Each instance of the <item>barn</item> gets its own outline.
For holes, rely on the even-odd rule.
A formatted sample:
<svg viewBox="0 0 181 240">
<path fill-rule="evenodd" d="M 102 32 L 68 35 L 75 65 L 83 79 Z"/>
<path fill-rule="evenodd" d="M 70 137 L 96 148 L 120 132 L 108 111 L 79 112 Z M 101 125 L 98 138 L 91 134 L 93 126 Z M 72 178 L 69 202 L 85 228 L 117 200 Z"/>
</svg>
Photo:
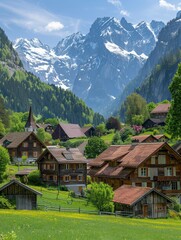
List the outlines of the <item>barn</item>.
<svg viewBox="0 0 181 240">
<path fill-rule="evenodd" d="M 143 187 L 139 187 L 128 185 L 122 185 L 122 186 L 114 191 L 114 197 L 113 201 L 115 204 L 116 210 L 118 210 L 128 212 L 132 212 L 133 216 L 148 218 L 165 218 L 167 215 L 168 211 L 168 207 L 172 202 L 172 200 L 170 199 L 165 195 L 153 188 Z"/>
<path fill-rule="evenodd" d="M 10 200 L 15 201 L 16 209 L 20 210 L 21 209 L 25 209 L 29 210 L 36 209 L 37 207 L 37 195 L 41 195 L 43 194 L 39 192 L 16 180 L 14 179 L 15 180 L 11 180 L 11 181 L 0 188 L 0 195 L 5 197 Z"/>
</svg>

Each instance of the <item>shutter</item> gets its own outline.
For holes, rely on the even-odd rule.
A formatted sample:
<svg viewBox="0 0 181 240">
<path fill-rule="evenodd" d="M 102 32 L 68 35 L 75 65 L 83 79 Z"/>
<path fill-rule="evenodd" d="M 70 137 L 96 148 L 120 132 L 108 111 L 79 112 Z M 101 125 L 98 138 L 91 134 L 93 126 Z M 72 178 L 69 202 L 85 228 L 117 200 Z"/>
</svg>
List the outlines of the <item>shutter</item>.
<svg viewBox="0 0 181 240">
<path fill-rule="evenodd" d="M 141 177 L 141 168 L 138 168 L 138 177 Z"/>
<path fill-rule="evenodd" d="M 176 176 L 176 167 L 173 167 L 173 176 Z"/>
<path fill-rule="evenodd" d="M 180 190 L 180 181 L 177 181 L 177 190 Z"/>
<path fill-rule="evenodd" d="M 150 168 L 148 168 L 148 177 L 150 177 Z"/>
<path fill-rule="evenodd" d="M 165 166 L 164 171 L 164 176 L 167 176 L 167 168 Z"/>
</svg>

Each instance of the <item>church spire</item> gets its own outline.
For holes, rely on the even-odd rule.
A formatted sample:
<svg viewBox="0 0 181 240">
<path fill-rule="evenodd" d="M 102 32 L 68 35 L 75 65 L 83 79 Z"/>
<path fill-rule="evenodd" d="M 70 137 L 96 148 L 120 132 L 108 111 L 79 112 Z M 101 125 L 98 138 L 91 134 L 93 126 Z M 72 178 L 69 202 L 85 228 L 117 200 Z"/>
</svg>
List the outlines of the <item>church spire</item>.
<svg viewBox="0 0 181 240">
<path fill-rule="evenodd" d="M 32 132 L 30 131 L 36 132 L 36 127 L 37 129 L 36 124 L 36 123 L 34 119 L 32 111 L 32 107 L 30 105 L 29 113 L 27 121 L 25 125 L 25 131 L 28 132 Z"/>
</svg>

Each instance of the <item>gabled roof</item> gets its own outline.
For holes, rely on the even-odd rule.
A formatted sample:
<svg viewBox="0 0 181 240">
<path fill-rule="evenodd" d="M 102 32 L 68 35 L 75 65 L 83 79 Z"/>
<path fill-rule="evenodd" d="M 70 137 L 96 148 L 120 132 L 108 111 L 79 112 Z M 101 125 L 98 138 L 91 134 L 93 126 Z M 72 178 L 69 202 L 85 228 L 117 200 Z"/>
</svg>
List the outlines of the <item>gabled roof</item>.
<svg viewBox="0 0 181 240">
<path fill-rule="evenodd" d="M 137 168 L 138 166 L 149 158 L 157 152 L 162 148 L 164 147 L 170 151 L 177 159 L 181 161 L 181 159 L 180 155 L 176 152 L 165 142 L 156 142 L 152 143 L 141 143 L 129 145 L 119 145 L 111 146 L 102 153 L 95 159 L 91 161 L 90 166 L 100 167 L 106 164 L 107 161 L 116 161 L 121 164 L 119 165 L 125 168 Z"/>
<path fill-rule="evenodd" d="M 158 135 L 154 135 L 154 137 L 158 140 L 162 138 L 163 137 L 167 139 L 169 139 L 166 135 L 162 134 Z"/>
<path fill-rule="evenodd" d="M 139 135 L 137 136 L 132 136 L 131 139 L 134 140 L 138 140 L 139 143 L 146 141 L 148 138 L 152 138 L 156 141 L 158 140 L 154 137 L 156 136 L 150 135 Z"/>
<path fill-rule="evenodd" d="M 82 127 L 81 130 L 84 134 L 89 130 L 91 129 L 94 130 L 96 129 L 92 126 L 88 126 L 90 127 Z"/>
<path fill-rule="evenodd" d="M 155 189 L 154 188 L 144 187 L 140 187 L 128 185 L 123 185 L 114 191 L 114 195 L 113 202 L 114 202 L 118 203 L 132 206 L 136 204 L 138 202 L 143 198 L 152 192 L 154 192 L 156 193 L 167 200 L 168 202 L 172 203 L 172 200 L 170 199 L 166 196 Z"/>
<path fill-rule="evenodd" d="M 35 136 L 35 137 L 38 141 L 42 143 L 43 147 L 45 145 L 37 138 L 36 134 L 35 134 L 32 132 L 11 132 L 13 133 L 9 133 L 6 135 L 1 139 L 0 140 L 0 145 L 1 145 L 5 144 L 6 146 L 4 147 L 9 148 L 16 148 L 23 142 L 31 135 Z"/>
<path fill-rule="evenodd" d="M 0 188 L 0 192 L 6 188 L 14 184 L 16 184 L 22 187 L 23 188 L 24 188 L 38 195 L 42 195 L 42 193 L 37 191 L 22 183 L 15 179 L 11 180 L 11 181 Z"/>
<path fill-rule="evenodd" d="M 83 137 L 87 137 L 86 136 L 82 131 L 79 125 L 77 124 L 71 124 L 59 123 L 59 125 L 63 130 L 69 138 Z"/>
<path fill-rule="evenodd" d="M 170 103 L 166 103 L 164 104 L 160 104 L 154 108 L 151 112 L 151 114 L 160 113 L 168 113 L 170 106 L 171 106 Z"/>
<path fill-rule="evenodd" d="M 87 163 L 87 161 L 85 157 L 83 155 L 79 150 L 78 148 L 73 148 L 67 149 L 53 146 L 51 147 L 47 147 L 46 149 L 40 156 L 37 160 L 37 162 L 40 162 L 47 153 L 50 153 L 58 163 Z"/>
</svg>

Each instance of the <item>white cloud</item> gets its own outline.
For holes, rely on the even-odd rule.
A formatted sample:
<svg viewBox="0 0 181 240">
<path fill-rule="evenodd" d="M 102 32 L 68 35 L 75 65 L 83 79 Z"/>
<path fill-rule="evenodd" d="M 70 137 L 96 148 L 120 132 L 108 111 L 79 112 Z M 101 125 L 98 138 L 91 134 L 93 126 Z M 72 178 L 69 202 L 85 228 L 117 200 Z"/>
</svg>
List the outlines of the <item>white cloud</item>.
<svg viewBox="0 0 181 240">
<path fill-rule="evenodd" d="M 119 0 L 107 0 L 108 3 L 110 3 L 116 7 L 121 7 L 122 4 L 121 3 Z"/>
<path fill-rule="evenodd" d="M 167 10 L 171 10 L 176 11 L 181 10 L 180 3 L 178 5 L 172 4 L 168 2 L 165 0 L 159 0 L 159 3 L 160 7 L 167 9 Z"/>
<path fill-rule="evenodd" d="M 127 16 L 130 16 L 129 12 L 125 10 L 121 10 L 120 13 L 121 15 L 129 17 Z"/>
<path fill-rule="evenodd" d="M 69 17 L 65 17 L 56 15 L 37 5 L 31 4 L 30 2 L 22 0 L 17 1 L 5 0 L 1 0 L 0 3 L 0 8 L 1 8 L 10 13 L 11 17 L 10 19 L 9 17 L 1 19 L 7 26 L 15 25 L 25 29 L 28 30 L 38 33 L 52 35 L 56 35 L 64 37 L 78 30 L 77 27 L 80 23 L 80 19 L 74 19 Z"/>
<path fill-rule="evenodd" d="M 107 0 L 107 2 L 115 6 L 121 15 L 129 17 L 128 16 L 130 15 L 128 11 L 122 8 L 122 4 L 120 0 Z"/>
<path fill-rule="evenodd" d="M 60 30 L 64 28 L 64 25 L 62 23 L 53 21 L 49 23 L 45 26 L 45 30 L 49 32 L 56 31 Z"/>
</svg>

